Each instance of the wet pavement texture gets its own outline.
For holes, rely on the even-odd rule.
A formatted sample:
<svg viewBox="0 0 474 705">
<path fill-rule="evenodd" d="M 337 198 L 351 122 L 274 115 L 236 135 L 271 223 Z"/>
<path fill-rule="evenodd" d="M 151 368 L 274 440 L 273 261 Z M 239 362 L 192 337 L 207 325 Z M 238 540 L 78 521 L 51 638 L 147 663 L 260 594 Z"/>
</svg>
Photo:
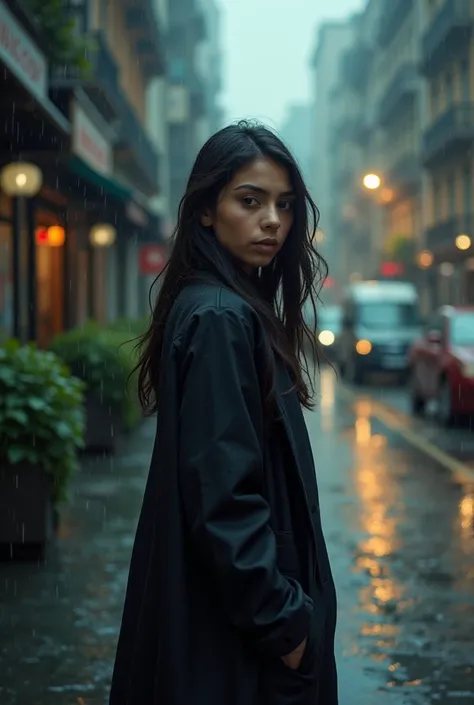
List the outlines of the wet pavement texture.
<svg viewBox="0 0 474 705">
<path fill-rule="evenodd" d="M 382 394 L 381 388 L 347 396 L 329 369 L 322 372 L 319 408 L 306 416 L 317 464 L 324 526 L 339 596 L 338 653 L 341 705 L 474 705 L 474 482 L 457 483 L 446 470 L 378 420 L 368 400 Z M 0 563 L 0 705 L 102 705 L 106 704 L 132 544 L 154 437 L 154 420 L 149 420 L 127 440 L 115 458 L 87 459 L 73 486 L 71 502 L 64 511 L 58 541 L 48 551 L 46 563 Z M 431 427 L 429 420 L 418 428 L 426 434 Z"/>
<path fill-rule="evenodd" d="M 424 418 L 418 419 L 411 416 L 410 394 L 408 387 L 396 383 L 388 376 L 374 376 L 368 383 L 354 390 L 360 396 L 365 396 L 387 406 L 402 415 L 407 423 L 424 439 L 443 451 L 448 453 L 458 460 L 468 465 L 474 470 L 474 419 L 460 419 L 454 428 L 444 429 L 435 418 L 435 407 L 433 403 L 427 405 L 426 413 Z"/>
</svg>

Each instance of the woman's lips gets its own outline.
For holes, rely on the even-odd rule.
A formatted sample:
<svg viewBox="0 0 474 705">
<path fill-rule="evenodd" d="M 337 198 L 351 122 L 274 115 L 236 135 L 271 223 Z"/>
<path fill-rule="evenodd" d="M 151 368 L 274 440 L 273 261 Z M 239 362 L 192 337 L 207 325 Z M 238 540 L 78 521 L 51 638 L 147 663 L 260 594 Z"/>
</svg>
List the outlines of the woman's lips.
<svg viewBox="0 0 474 705">
<path fill-rule="evenodd" d="M 273 253 L 278 247 L 278 241 L 271 239 L 268 239 L 259 241 L 253 243 L 253 247 L 260 252 L 265 253 Z"/>
</svg>

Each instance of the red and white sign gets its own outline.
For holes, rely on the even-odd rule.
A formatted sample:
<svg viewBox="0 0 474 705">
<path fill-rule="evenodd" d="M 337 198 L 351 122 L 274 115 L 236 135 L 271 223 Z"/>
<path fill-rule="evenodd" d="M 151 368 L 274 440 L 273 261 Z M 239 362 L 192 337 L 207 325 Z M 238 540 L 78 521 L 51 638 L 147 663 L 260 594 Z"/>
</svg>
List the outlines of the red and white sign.
<svg viewBox="0 0 474 705">
<path fill-rule="evenodd" d="M 148 244 L 150 245 L 144 245 L 140 247 L 139 256 L 139 265 L 140 273 L 144 275 L 158 275 L 164 268 L 167 262 L 167 255 L 164 247 L 160 245 Z"/>
<path fill-rule="evenodd" d="M 73 103 L 73 125 L 72 148 L 73 152 L 82 159 L 90 166 L 97 171 L 105 175 L 110 174 L 112 161 L 112 149 L 109 142 L 77 103 Z"/>
<path fill-rule="evenodd" d="M 30 92 L 35 96 L 43 98 L 47 96 L 47 78 L 48 74 L 46 58 L 29 37 L 2 1 L 0 3 L 0 58 L 8 68 Z"/>
</svg>

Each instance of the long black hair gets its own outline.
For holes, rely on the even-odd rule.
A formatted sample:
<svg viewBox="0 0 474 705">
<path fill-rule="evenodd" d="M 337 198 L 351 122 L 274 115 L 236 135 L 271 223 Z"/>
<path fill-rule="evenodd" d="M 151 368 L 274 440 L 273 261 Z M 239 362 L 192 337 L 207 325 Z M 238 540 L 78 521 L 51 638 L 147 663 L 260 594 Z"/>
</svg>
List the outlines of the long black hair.
<svg viewBox="0 0 474 705">
<path fill-rule="evenodd" d="M 251 305 L 260 317 L 267 332 L 272 349 L 286 365 L 301 403 L 307 408 L 312 408 L 313 389 L 306 351 L 309 347 L 314 360 L 318 359 L 314 331 L 317 323 L 316 302 L 327 272 L 326 262 L 316 250 L 314 244 L 319 212 L 306 187 L 297 163 L 288 149 L 274 133 L 263 125 L 241 121 L 219 131 L 209 139 L 198 154 L 179 207 L 177 224 L 173 236 L 174 243 L 153 310 L 149 328 L 139 342 L 138 382 L 140 403 L 146 413 L 156 412 L 158 405 L 158 392 L 165 325 L 170 311 L 180 291 L 193 281 L 210 276 L 237 293 Z M 282 248 L 268 267 L 262 269 L 259 276 L 248 276 L 219 242 L 213 230 L 200 224 L 203 211 L 214 209 L 221 192 L 241 168 L 262 156 L 270 159 L 287 170 L 295 193 L 293 224 Z M 303 318 L 303 305 L 309 300 L 314 312 L 314 328 L 310 329 Z M 273 399 L 273 373 L 263 383 L 264 400 L 271 403 Z M 273 359 L 270 350 L 267 370 L 273 370 Z"/>
</svg>

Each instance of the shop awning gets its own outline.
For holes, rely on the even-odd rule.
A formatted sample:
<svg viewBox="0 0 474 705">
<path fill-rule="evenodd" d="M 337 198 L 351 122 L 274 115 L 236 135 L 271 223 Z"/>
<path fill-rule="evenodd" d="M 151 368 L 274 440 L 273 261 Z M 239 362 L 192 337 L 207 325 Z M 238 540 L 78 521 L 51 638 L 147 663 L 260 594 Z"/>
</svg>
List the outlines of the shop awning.
<svg viewBox="0 0 474 705">
<path fill-rule="evenodd" d="M 71 172 L 103 191 L 107 195 L 121 201 L 132 198 L 132 191 L 115 179 L 104 175 L 91 168 L 83 160 L 76 156 L 72 156 L 70 162 L 70 166 Z"/>
</svg>

